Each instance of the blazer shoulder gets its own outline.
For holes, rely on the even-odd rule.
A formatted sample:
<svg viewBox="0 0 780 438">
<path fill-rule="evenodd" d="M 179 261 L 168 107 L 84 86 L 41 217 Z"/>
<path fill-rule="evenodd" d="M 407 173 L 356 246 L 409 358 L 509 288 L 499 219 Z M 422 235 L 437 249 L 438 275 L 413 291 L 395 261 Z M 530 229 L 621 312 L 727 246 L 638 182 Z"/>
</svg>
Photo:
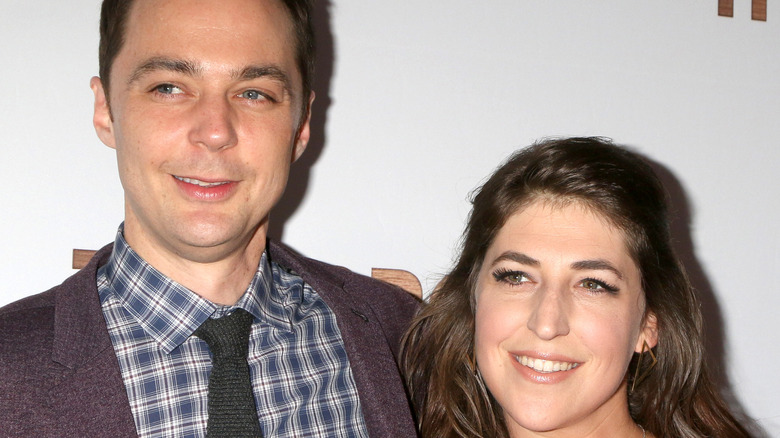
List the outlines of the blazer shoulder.
<svg viewBox="0 0 780 438">
<path fill-rule="evenodd" d="M 305 257 L 276 242 L 270 242 L 268 247 L 272 258 L 286 268 L 294 271 L 313 287 L 338 314 L 339 304 L 350 303 L 351 310 L 366 309 L 371 313 L 372 318 L 380 324 L 385 335 L 395 351 L 402 335 L 421 306 L 421 302 L 418 298 L 398 287 L 364 275 L 356 273 L 346 268 Z"/>
<path fill-rule="evenodd" d="M 13 345 L 28 344 L 31 340 L 29 336 L 43 332 L 49 332 L 53 330 L 56 291 L 60 287 L 58 286 L 44 292 L 24 298 L 0 308 L 0 351 L 4 352 Z M 0 361 L 5 355 L 0 354 Z"/>
<path fill-rule="evenodd" d="M 29 374 L 33 372 L 41 372 L 46 369 L 51 361 L 54 338 L 55 309 L 54 304 L 55 288 L 46 292 L 28 297 L 8 305 L 0 309 L 0 376 L 0 392 L 12 398 L 22 396 L 12 394 L 24 387 L 23 382 L 30 380 Z M 5 405 L 4 400 L 0 405 Z"/>
<path fill-rule="evenodd" d="M 56 286 L 44 292 L 29 296 L 8 304 L 0 308 L 0 322 L 11 319 L 16 319 L 19 315 L 23 315 L 27 312 L 42 308 L 53 308 L 54 304 L 54 296 L 56 289 L 60 286 Z"/>
<path fill-rule="evenodd" d="M 85 268 L 69 277 L 61 284 L 41 293 L 24 298 L 0 308 L 0 365 L 4 367 L 21 368 L 31 361 L 50 360 L 55 336 L 55 327 L 58 318 L 62 316 L 64 307 L 82 308 L 86 305 L 79 295 L 91 295 L 96 290 L 95 281 L 95 274 L 98 261 L 105 257 L 106 247 Z M 75 301 L 70 298 L 74 294 L 78 296 Z"/>
<path fill-rule="evenodd" d="M 396 286 L 352 271 L 345 267 L 331 264 L 306 257 L 278 242 L 270 241 L 268 246 L 271 258 L 301 276 L 304 280 L 315 286 L 325 284 L 351 294 L 357 301 L 366 301 L 382 307 L 387 306 L 401 306 L 400 312 L 407 308 L 414 312 L 419 306 L 421 301 L 411 294 Z"/>
</svg>

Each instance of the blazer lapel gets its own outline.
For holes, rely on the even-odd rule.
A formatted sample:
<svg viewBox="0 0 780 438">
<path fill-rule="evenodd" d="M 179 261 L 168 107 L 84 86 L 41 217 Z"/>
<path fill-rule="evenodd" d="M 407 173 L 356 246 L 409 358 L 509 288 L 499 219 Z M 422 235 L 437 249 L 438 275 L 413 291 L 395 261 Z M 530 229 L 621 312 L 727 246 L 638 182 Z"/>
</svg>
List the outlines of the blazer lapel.
<svg viewBox="0 0 780 438">
<path fill-rule="evenodd" d="M 369 304 L 369 300 L 355 300 L 349 303 L 349 312 L 342 311 L 339 326 L 349 355 L 352 371 L 361 396 L 361 405 L 368 428 L 370 437 L 413 437 L 418 436 L 410 412 L 410 406 L 395 357 L 383 331 L 383 327 L 378 323 L 379 319 Z M 353 296 L 360 293 L 370 297 L 371 291 L 363 281 L 353 283 L 348 281 L 343 288 L 342 294 Z"/>
</svg>

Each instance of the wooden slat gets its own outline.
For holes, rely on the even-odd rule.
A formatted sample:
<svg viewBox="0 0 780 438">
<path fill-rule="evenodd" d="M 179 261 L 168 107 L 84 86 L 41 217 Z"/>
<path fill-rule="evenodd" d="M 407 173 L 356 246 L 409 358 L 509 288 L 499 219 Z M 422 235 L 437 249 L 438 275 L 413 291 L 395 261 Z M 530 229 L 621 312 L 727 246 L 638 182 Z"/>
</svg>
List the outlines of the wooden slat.
<svg viewBox="0 0 780 438">
<path fill-rule="evenodd" d="M 74 249 L 72 257 L 72 269 L 82 269 L 89 261 L 95 253 L 95 250 Z"/>
<path fill-rule="evenodd" d="M 718 0 L 718 15 L 726 17 L 733 17 L 733 0 Z"/>
<path fill-rule="evenodd" d="M 752 20 L 763 21 L 767 20 L 767 0 L 752 0 Z"/>
<path fill-rule="evenodd" d="M 372 268 L 371 275 L 374 278 L 397 286 L 405 290 L 418 298 L 422 299 L 422 290 L 421 283 L 415 275 L 408 271 L 396 269 Z"/>
</svg>

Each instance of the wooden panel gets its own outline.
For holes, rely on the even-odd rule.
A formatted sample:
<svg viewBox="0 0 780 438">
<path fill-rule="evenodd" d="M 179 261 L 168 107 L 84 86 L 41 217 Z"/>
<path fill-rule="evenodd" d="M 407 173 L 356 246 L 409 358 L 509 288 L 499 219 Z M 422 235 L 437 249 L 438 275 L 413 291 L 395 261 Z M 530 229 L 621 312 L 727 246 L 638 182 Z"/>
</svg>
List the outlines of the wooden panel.
<svg viewBox="0 0 780 438">
<path fill-rule="evenodd" d="M 95 253 L 95 250 L 74 249 L 72 257 L 72 269 L 82 269 L 89 261 Z"/>
<path fill-rule="evenodd" d="M 372 268 L 371 276 L 376 279 L 395 285 L 405 290 L 418 298 L 422 299 L 422 290 L 421 283 L 415 275 L 408 271 L 395 269 Z"/>
<path fill-rule="evenodd" d="M 718 15 L 726 17 L 733 17 L 733 0 L 718 0 Z"/>
<path fill-rule="evenodd" d="M 752 20 L 765 21 L 767 20 L 767 0 L 752 0 Z"/>
</svg>

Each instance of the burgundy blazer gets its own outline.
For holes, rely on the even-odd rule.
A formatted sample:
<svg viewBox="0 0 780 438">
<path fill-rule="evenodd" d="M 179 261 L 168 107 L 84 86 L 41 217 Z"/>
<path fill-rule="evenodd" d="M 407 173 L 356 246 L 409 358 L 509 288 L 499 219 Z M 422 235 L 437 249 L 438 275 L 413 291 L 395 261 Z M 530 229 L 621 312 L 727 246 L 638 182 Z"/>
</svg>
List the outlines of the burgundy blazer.
<svg viewBox="0 0 780 438">
<path fill-rule="evenodd" d="M 96 271 L 109 257 L 112 247 L 108 245 L 99 251 L 84 268 L 57 287 L 0 308 L 0 436 L 47 437 L 135 437 L 136 431 L 124 385 L 102 313 L 96 285 Z M 399 340 L 419 305 L 415 298 L 400 289 L 338 267 L 303 257 L 282 245 L 269 240 L 268 249 L 271 258 L 299 275 L 317 291 L 336 315 L 358 390 L 365 420 L 371 437 L 417 437 L 409 400 L 397 364 Z"/>
</svg>

